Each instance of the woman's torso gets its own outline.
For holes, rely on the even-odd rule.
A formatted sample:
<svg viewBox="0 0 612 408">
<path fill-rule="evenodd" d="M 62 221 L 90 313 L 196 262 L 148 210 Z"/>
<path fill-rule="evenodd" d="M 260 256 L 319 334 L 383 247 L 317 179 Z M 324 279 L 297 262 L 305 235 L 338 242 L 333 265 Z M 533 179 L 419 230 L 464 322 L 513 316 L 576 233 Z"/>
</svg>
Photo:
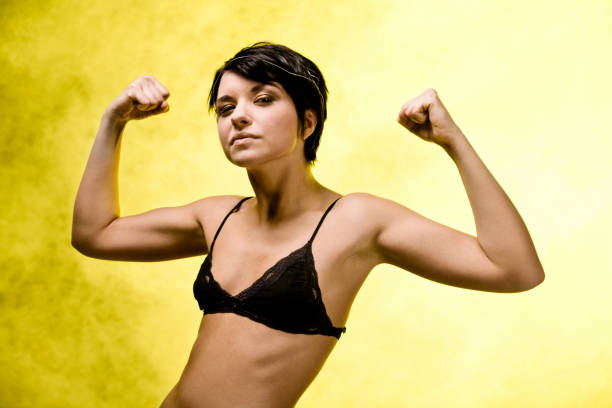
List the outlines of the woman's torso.
<svg viewBox="0 0 612 408">
<path fill-rule="evenodd" d="M 181 378 L 162 406 L 201 407 L 292 407 L 315 377 L 338 340 L 334 336 L 289 333 L 271 328 L 240 315 L 231 313 L 204 314 L 196 340 Z M 323 221 L 311 245 L 322 300 L 333 327 L 344 327 L 355 296 L 370 271 L 379 261 L 372 250 L 374 234 L 366 214 L 361 214 L 359 193 L 343 196 L 334 206 Z M 311 236 L 326 207 L 316 211 L 309 211 L 292 220 L 265 231 L 257 226 L 255 213 L 251 207 L 253 198 L 242 203 L 239 210 L 228 217 L 215 242 L 212 272 L 217 283 L 232 296 L 247 288 L 280 259 L 306 243 Z M 214 214 L 201 214 L 200 220 L 206 235 L 206 241 L 210 243 L 223 219 L 241 197 L 228 197 Z M 331 192 L 323 199 L 328 205 L 340 196 Z"/>
</svg>

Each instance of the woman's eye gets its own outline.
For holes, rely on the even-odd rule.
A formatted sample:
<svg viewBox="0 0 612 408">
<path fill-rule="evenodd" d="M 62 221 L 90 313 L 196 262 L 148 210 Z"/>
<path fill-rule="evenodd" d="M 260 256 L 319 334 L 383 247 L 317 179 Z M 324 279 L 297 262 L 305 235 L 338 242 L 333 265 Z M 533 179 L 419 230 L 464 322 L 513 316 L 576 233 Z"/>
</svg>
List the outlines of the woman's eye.
<svg viewBox="0 0 612 408">
<path fill-rule="evenodd" d="M 230 112 L 233 107 L 234 106 L 229 105 L 225 105 L 225 106 L 219 108 L 218 110 L 218 114 L 220 115 L 224 115 Z"/>
<path fill-rule="evenodd" d="M 272 102 L 272 98 L 268 96 L 262 96 L 256 100 L 256 102 L 267 103 L 268 103 Z"/>
<path fill-rule="evenodd" d="M 219 107 L 217 110 L 217 115 L 220 116 L 225 116 L 229 114 L 234 109 L 234 105 L 226 105 Z M 258 97 L 255 101 L 256 103 L 261 104 L 267 104 L 271 103 L 274 99 L 270 96 L 266 95 Z"/>
</svg>

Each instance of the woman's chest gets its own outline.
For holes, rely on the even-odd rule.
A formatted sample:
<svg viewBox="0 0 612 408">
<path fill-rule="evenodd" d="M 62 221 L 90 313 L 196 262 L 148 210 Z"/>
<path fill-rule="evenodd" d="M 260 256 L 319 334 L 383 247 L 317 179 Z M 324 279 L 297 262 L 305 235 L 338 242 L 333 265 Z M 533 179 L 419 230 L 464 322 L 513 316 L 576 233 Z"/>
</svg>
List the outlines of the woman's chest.
<svg viewBox="0 0 612 408">
<path fill-rule="evenodd" d="M 213 252 L 207 260 L 210 278 L 214 280 L 220 289 L 228 295 L 245 299 L 255 293 L 265 293 L 269 296 L 288 297 L 293 301 L 311 295 L 320 297 L 333 325 L 341 328 L 346 321 L 353 300 L 369 272 L 377 264 L 377 259 L 369 249 L 371 238 L 364 229 L 337 213 L 333 218 L 329 217 L 321 226 L 316 235 L 312 236 L 312 220 L 303 220 L 268 234 L 248 226 L 248 222 L 236 217 L 226 223 L 214 243 Z"/>
</svg>

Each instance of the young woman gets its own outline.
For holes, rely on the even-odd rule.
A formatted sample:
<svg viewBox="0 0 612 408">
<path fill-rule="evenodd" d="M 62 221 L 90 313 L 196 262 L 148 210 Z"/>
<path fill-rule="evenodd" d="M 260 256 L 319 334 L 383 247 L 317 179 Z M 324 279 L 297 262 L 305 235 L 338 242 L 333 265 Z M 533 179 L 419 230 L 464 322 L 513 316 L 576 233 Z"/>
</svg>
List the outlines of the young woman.
<svg viewBox="0 0 612 408">
<path fill-rule="evenodd" d="M 159 261 L 207 254 L 194 284 L 194 296 L 204 313 L 197 338 L 181 378 L 162 403 L 161 407 L 292 407 L 314 379 L 343 332 L 353 300 L 372 268 L 381 263 L 392 264 L 431 280 L 459 287 L 496 292 L 526 291 L 544 281 L 544 272 L 529 234 L 518 212 L 451 118 L 434 89 L 428 89 L 402 107 L 397 121 L 412 133 L 443 148 L 458 167 L 473 211 L 477 230 L 477 238 L 433 221 L 395 202 L 366 193 L 340 194 L 318 183 L 311 173 L 326 117 L 327 88 L 317 65 L 285 46 L 259 42 L 240 51 L 215 73 L 208 106 L 216 113 L 220 142 L 228 161 L 245 169 L 255 196 L 211 196 L 180 207 L 155 209 L 138 215 L 119 217 L 117 173 L 121 136 L 128 121 L 167 112 L 169 91 L 152 76 L 139 77 L 106 108 L 77 194 L 74 211 L 72 243 L 81 253 L 94 258 L 130 261 Z"/>
</svg>

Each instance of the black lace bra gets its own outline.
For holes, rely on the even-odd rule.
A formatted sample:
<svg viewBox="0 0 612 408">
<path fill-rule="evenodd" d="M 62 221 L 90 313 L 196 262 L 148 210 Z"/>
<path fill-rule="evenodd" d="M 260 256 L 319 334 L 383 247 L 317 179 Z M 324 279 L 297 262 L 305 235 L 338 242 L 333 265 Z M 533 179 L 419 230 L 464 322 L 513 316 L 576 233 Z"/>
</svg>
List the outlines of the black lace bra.
<svg viewBox="0 0 612 408">
<path fill-rule="evenodd" d="M 334 201 L 326 210 L 310 239 L 306 244 L 278 261 L 250 286 L 234 296 L 225 291 L 212 276 L 211 266 L 214 244 L 221 229 L 229 216 L 238 210 L 243 202 L 252 197 L 246 197 L 239 201 L 223 220 L 215 235 L 208 254 L 201 266 L 193 287 L 194 295 L 201 309 L 205 314 L 222 313 L 233 313 L 244 316 L 272 328 L 291 333 L 328 335 L 338 338 L 347 329 L 333 327 L 322 300 L 312 252 L 312 242 L 325 217 L 338 200 Z"/>
</svg>

